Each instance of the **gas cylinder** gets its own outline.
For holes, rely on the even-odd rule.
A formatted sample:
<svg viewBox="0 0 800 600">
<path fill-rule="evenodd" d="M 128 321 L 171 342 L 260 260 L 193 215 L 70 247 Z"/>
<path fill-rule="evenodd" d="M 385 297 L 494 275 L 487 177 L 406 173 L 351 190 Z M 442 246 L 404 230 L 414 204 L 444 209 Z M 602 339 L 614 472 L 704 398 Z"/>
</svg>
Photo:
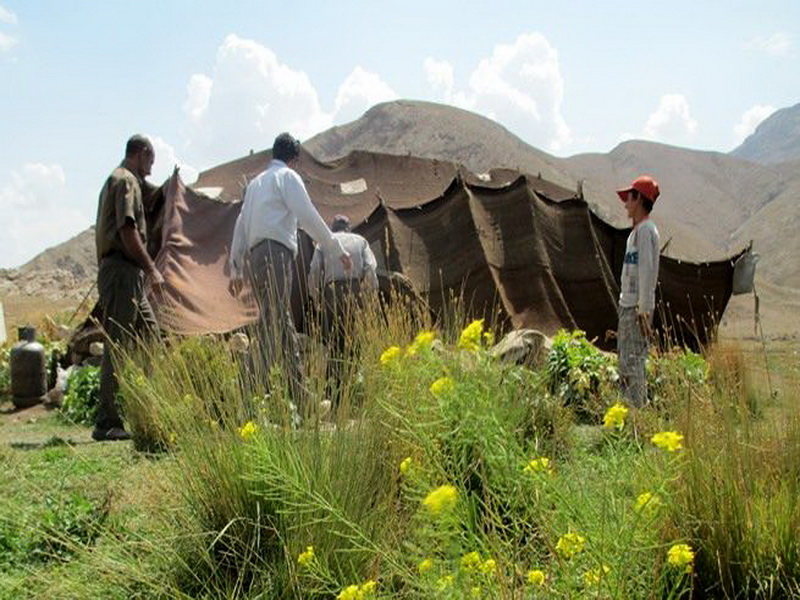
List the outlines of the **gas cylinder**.
<svg viewBox="0 0 800 600">
<path fill-rule="evenodd" d="M 16 408 L 27 408 L 43 401 L 47 391 L 46 380 L 47 376 L 45 348 L 35 340 L 36 333 L 34 327 L 19 327 L 18 332 L 19 342 L 12 347 L 9 358 L 10 368 L 12 401 Z"/>
</svg>

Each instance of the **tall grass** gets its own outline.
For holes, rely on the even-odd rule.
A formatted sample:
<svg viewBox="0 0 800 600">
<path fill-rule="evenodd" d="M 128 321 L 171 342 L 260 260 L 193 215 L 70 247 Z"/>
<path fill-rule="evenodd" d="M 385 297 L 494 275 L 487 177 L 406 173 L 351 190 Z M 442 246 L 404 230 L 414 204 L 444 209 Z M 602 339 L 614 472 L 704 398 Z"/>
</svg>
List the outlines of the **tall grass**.
<svg viewBox="0 0 800 600">
<path fill-rule="evenodd" d="M 567 366 L 560 384 L 551 373 L 496 362 L 487 351 L 492 323 L 470 324 L 458 308 L 438 323 L 411 303 L 366 304 L 351 333 L 336 408 L 327 409 L 326 354 L 319 321 L 310 314 L 304 354 L 307 371 L 303 402 L 298 403 L 280 359 L 268 363 L 257 347 L 244 354 L 220 338 L 175 339 L 131 351 L 122 361 L 124 408 L 137 447 L 168 462 L 174 504 L 157 512 L 163 543 L 142 544 L 159 557 L 161 577 L 151 590 L 154 597 L 263 598 L 355 598 L 704 597 L 781 598 L 796 594 L 799 579 L 797 490 L 800 431 L 796 418 L 775 426 L 765 421 L 763 400 L 747 381 L 746 366 L 735 349 L 711 349 L 706 358 L 678 351 L 652 360 L 653 405 L 630 413 L 622 427 L 602 427 L 603 411 L 621 399 L 607 381 L 614 364 L 582 344 L 580 365 Z M 652 446 L 650 437 L 661 429 L 682 432 L 685 449 L 670 453 Z M 667 551 L 683 542 L 695 552 L 691 564 L 671 565 Z M 303 417 L 298 427 L 292 404 Z M 642 504 L 643 493 L 658 499 Z M 273 322 L 269 335 L 281 338 Z"/>
</svg>

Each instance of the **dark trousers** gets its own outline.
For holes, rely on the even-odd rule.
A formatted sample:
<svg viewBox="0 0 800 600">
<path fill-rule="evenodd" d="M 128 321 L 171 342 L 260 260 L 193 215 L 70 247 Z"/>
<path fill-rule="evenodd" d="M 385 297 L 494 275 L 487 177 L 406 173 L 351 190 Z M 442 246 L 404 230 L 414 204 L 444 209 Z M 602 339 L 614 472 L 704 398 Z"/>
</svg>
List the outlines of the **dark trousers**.
<svg viewBox="0 0 800 600">
<path fill-rule="evenodd" d="M 123 426 L 116 399 L 119 386 L 111 354 L 128 347 L 135 339 L 158 335 L 159 329 L 154 314 L 145 292 L 143 271 L 131 262 L 121 257 L 114 256 L 102 258 L 99 266 L 98 279 L 99 302 L 103 312 L 103 326 L 106 337 L 102 359 L 98 410 L 95 424 L 98 429 L 104 430 Z"/>
<path fill-rule="evenodd" d="M 347 375 L 347 368 L 356 351 L 355 338 L 353 334 L 356 316 L 363 310 L 363 300 L 360 279 L 353 279 L 337 280 L 327 283 L 323 291 L 324 309 L 323 331 L 329 351 L 329 357 L 327 368 L 328 388 L 334 402 L 338 404 L 340 399 L 342 382 Z"/>
<path fill-rule="evenodd" d="M 291 311 L 291 298 L 294 262 L 294 256 L 290 249 L 279 242 L 267 239 L 250 249 L 247 262 L 247 275 L 260 309 L 259 329 L 257 337 L 264 362 L 266 376 L 272 366 L 278 365 L 286 375 L 292 399 L 299 408 L 304 404 L 304 390 L 298 339 Z"/>
</svg>

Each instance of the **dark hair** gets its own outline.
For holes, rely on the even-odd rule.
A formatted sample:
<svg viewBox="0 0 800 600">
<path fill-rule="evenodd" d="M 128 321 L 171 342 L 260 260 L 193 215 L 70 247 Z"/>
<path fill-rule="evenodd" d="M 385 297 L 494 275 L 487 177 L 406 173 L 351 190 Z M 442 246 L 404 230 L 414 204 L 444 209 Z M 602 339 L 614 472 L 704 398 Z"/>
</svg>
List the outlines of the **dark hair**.
<svg viewBox="0 0 800 600">
<path fill-rule="evenodd" d="M 649 214 L 653 209 L 655 203 L 651 200 L 642 195 L 641 196 L 643 209 Z"/>
<path fill-rule="evenodd" d="M 286 162 L 287 162 L 298 157 L 300 153 L 300 142 L 287 132 L 284 132 L 277 136 L 274 141 L 272 149 L 272 158 Z"/>
<path fill-rule="evenodd" d="M 332 232 L 339 232 L 344 231 L 346 232 L 350 230 L 350 221 L 348 217 L 341 214 L 337 214 L 333 219 L 330 227 Z"/>
<path fill-rule="evenodd" d="M 125 156 L 127 157 L 131 157 L 144 150 L 147 150 L 152 153 L 154 152 L 152 144 L 146 136 L 139 134 L 135 134 L 129 138 L 126 145 Z"/>
</svg>

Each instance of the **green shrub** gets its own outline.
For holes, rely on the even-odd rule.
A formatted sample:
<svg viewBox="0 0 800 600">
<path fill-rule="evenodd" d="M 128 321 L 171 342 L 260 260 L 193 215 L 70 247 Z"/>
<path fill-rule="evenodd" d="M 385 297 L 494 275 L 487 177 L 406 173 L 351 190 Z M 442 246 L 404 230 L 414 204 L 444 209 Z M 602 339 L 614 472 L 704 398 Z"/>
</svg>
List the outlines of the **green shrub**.
<svg viewBox="0 0 800 600">
<path fill-rule="evenodd" d="M 4 345 L 0 350 L 0 396 L 10 393 L 10 366 L 9 362 L 11 346 L 9 345 Z"/>
<path fill-rule="evenodd" d="M 94 424 L 96 416 L 99 400 L 100 374 L 100 368 L 93 366 L 83 366 L 72 371 L 68 377 L 66 391 L 60 413 L 68 421 L 79 424 L 88 425 Z"/>
<path fill-rule="evenodd" d="M 571 332 L 560 330 L 553 339 L 551 350 L 547 358 L 545 371 L 550 392 L 556 395 L 567 405 L 573 407 L 580 418 L 593 422 L 602 415 L 606 407 L 617 394 L 618 375 L 615 358 L 611 354 L 604 353 L 587 340 L 584 332 L 578 330 Z"/>
</svg>

